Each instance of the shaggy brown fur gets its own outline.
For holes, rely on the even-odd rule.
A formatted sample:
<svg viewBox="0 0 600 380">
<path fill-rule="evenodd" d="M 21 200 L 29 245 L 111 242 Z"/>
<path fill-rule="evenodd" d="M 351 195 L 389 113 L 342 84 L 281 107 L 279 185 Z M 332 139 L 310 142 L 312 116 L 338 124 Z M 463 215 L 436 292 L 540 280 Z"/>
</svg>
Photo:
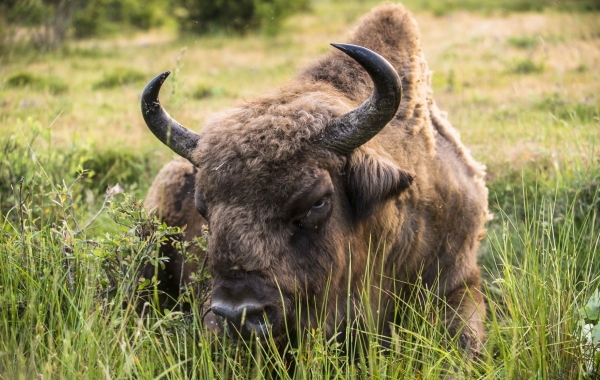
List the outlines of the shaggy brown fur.
<svg viewBox="0 0 600 380">
<path fill-rule="evenodd" d="M 276 309 L 269 321 L 275 338 L 282 344 L 286 340 L 282 310 L 288 321 L 295 321 L 295 304 L 322 305 L 327 298 L 327 333 L 333 335 L 338 326 L 335 321 L 345 320 L 348 283 L 350 278 L 351 302 L 357 299 L 370 274 L 378 285 L 382 274 L 385 293 L 405 298 L 416 281 L 436 290 L 452 311 L 445 314 L 450 333 L 460 333 L 464 346 L 476 353 L 484 335 L 483 324 L 485 309 L 480 290 L 480 270 L 476 263 L 479 241 L 484 233 L 483 225 L 489 217 L 483 166 L 475 162 L 461 142 L 458 134 L 433 101 L 429 71 L 420 47 L 418 30 L 414 19 L 402 6 L 389 4 L 377 7 L 360 22 L 350 43 L 363 46 L 380 54 L 396 68 L 402 80 L 403 96 L 396 117 L 373 139 L 346 156 L 340 156 L 319 146 L 315 140 L 331 120 L 355 108 L 371 94 L 373 85 L 366 72 L 354 60 L 339 52 L 332 52 L 305 70 L 293 81 L 283 88 L 213 117 L 204 127 L 194 158 L 197 168 L 180 159 L 164 167 L 151 189 L 147 201 L 148 207 L 162 211 L 162 217 L 169 225 L 188 225 L 188 237 L 197 234 L 205 220 L 195 213 L 190 178 L 196 177 L 195 190 L 202 198 L 211 233 L 208 243 L 209 266 L 213 277 L 213 297 L 236 299 L 247 293 Z M 314 312 L 304 307 L 300 319 L 302 327 L 314 323 Z M 390 297 L 384 300 L 383 322 L 394 321 Z M 169 270 L 173 281 L 179 282 L 181 261 L 176 261 Z M 383 247 L 367 261 L 370 245 Z M 389 323 L 381 323 L 383 333 L 389 334 Z M 367 268 L 385 268 L 381 273 Z"/>
<path fill-rule="evenodd" d="M 203 229 L 208 223 L 196 212 L 194 201 L 196 168 L 183 158 L 178 158 L 163 167 L 158 174 L 151 187 L 146 198 L 146 208 L 157 210 L 159 218 L 171 226 L 187 226 L 185 238 L 190 241 L 197 237 L 202 235 Z M 166 294 L 162 296 L 161 302 L 166 305 L 170 305 L 170 299 L 165 295 L 169 295 L 173 298 L 177 296 L 181 286 L 185 284 L 191 273 L 197 270 L 196 263 L 186 262 L 173 246 L 167 245 L 162 249 L 162 255 L 169 257 L 166 270 L 155 271 L 154 267 L 149 265 L 144 270 L 144 278 L 151 278 L 157 273 L 161 288 Z M 196 249 L 195 254 L 203 256 L 204 252 Z"/>
</svg>

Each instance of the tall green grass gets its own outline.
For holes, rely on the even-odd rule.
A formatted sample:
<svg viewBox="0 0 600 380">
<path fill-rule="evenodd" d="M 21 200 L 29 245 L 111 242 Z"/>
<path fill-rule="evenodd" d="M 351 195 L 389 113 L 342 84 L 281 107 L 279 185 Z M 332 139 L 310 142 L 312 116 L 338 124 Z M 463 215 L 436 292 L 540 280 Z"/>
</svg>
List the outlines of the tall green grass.
<svg viewBox="0 0 600 380">
<path fill-rule="evenodd" d="M 584 326 L 597 323 L 580 312 L 600 285 L 600 241 L 598 181 L 600 170 L 595 163 L 585 166 L 581 163 L 538 179 L 535 171 L 521 171 L 490 184 L 492 208 L 497 218 L 487 227 L 489 232 L 481 260 L 485 273 L 484 289 L 488 308 L 487 339 L 480 357 L 470 361 L 444 333 L 440 299 L 428 289 L 415 283 L 414 290 L 425 303 L 398 302 L 398 313 L 403 322 L 394 327 L 392 336 L 386 340 L 376 334 L 377 320 L 369 307 L 363 308 L 362 321 L 338 332 L 341 340 L 325 336 L 322 321 L 297 335 L 298 345 L 279 353 L 271 340 L 260 345 L 216 338 L 202 327 L 203 288 L 190 288 L 184 297 L 191 302 L 193 313 L 162 309 L 150 299 L 139 299 L 138 290 L 153 290 L 153 284 L 140 276 L 140 267 L 149 260 L 158 264 L 157 247 L 183 231 L 166 227 L 144 211 L 141 202 L 131 195 L 110 193 L 102 222 L 111 226 L 96 231 L 86 227 L 103 202 L 96 202 L 85 212 L 73 212 L 84 199 L 76 196 L 86 180 L 70 170 L 60 170 L 60 159 L 32 159 L 25 153 L 21 162 L 13 155 L 11 161 L 23 166 L 36 181 L 13 181 L 11 190 L 3 190 L 3 203 L 13 205 L 3 213 L 0 237 L 0 379 L 60 378 L 69 379 L 127 378 L 210 379 L 284 378 L 303 379 L 361 378 L 392 379 L 427 379 L 452 374 L 459 378 L 504 379 L 593 378 L 598 375 L 600 362 L 594 361 L 592 341 L 585 336 Z M 364 305 L 371 305 L 370 292 L 366 291 L 358 299 Z M 43 219 L 38 210 L 52 208 Z M 376 277 L 364 286 L 378 286 Z M 87 169 L 83 158 L 81 170 Z"/>
<path fill-rule="evenodd" d="M 46 55 L 7 55 L 0 112 L 4 132 L 0 146 L 0 379 L 60 378 L 71 379 L 125 378 L 212 379 L 283 378 L 306 379 L 356 378 L 429 379 L 452 373 L 458 378 L 505 379 L 599 378 L 599 339 L 599 249 L 600 173 L 595 146 L 600 109 L 594 79 L 597 75 L 592 54 L 578 54 L 574 60 L 566 51 L 586 51 L 599 35 L 593 14 L 572 16 L 546 12 L 548 28 L 521 30 L 519 25 L 539 15 L 506 17 L 503 30 L 513 30 L 506 36 L 479 34 L 455 41 L 433 33 L 432 22 L 451 29 L 453 20 L 470 21 L 462 14 L 441 18 L 419 15 L 426 49 L 439 40 L 441 51 L 428 53 L 437 100 L 447 109 L 477 158 L 489 167 L 490 206 L 495 216 L 480 250 L 487 306 L 486 339 L 480 358 L 468 361 L 445 334 L 440 311 L 442 300 L 418 284 L 413 285 L 423 304 L 398 301 L 400 320 L 389 339 L 377 336 L 377 317 L 365 306 L 361 323 L 339 331 L 338 341 L 324 335 L 322 315 L 316 324 L 292 337 L 299 343 L 278 353 L 270 340 L 263 345 L 215 338 L 201 326 L 206 287 L 203 276 L 183 294 L 193 311 L 163 310 L 152 299 L 139 299 L 139 290 L 153 294 L 154 283 L 140 276 L 140 267 L 147 261 L 159 262 L 155 247 L 181 235 L 181 230 L 168 228 L 143 211 L 140 200 L 165 157 L 139 117 L 140 72 L 149 77 L 174 65 L 184 69 L 182 44 L 189 45 L 186 70 L 175 83 L 168 106 L 196 129 L 206 115 L 238 98 L 249 98 L 288 79 L 299 57 L 314 55 L 378 1 L 364 0 L 352 2 L 314 1 L 314 12 L 297 16 L 286 25 L 286 34 L 274 39 L 255 36 L 240 39 L 223 36 L 207 39 L 118 45 L 116 41 L 91 41 Z M 463 8 L 487 12 L 541 9 L 587 8 L 594 1 L 555 2 L 510 0 L 477 2 L 432 0 L 427 2 L 406 1 L 407 8 L 443 15 Z M 104 190 L 118 182 L 129 195 L 113 194 L 107 198 Z M 365 291 L 357 301 L 367 306 L 377 296 Z M 519 88 L 540 88 L 530 93 Z M 485 22 L 501 22 L 493 16 Z"/>
<path fill-rule="evenodd" d="M 524 191 L 522 212 L 511 215 L 499 211 L 500 225 L 490 236 L 493 264 L 487 266 L 490 278 L 486 285 L 489 296 L 488 303 L 490 313 L 489 330 L 489 347 L 494 355 L 502 360 L 502 376 L 509 378 L 579 378 L 584 375 L 580 341 L 581 317 L 578 311 L 599 285 L 600 265 L 597 258 L 600 248 L 600 236 L 598 222 L 598 188 L 593 190 L 592 207 L 581 207 L 583 186 L 566 192 L 558 183 L 554 194 L 547 195 L 549 189 L 534 188 L 530 191 Z M 595 377 L 599 374 L 596 366 Z"/>
</svg>

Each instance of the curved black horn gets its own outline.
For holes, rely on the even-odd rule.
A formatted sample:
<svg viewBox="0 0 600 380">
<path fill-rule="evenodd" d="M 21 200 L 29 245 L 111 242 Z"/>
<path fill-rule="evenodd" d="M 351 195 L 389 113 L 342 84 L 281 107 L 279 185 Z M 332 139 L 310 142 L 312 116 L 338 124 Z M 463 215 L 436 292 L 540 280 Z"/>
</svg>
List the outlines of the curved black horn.
<svg viewBox="0 0 600 380">
<path fill-rule="evenodd" d="M 143 91 L 141 99 L 141 108 L 143 117 L 148 127 L 157 138 L 179 155 L 185 158 L 194 164 L 192 157 L 199 139 L 199 135 L 183 126 L 171 117 L 162 107 L 159 101 L 158 96 L 162 85 L 166 79 L 170 74 L 170 70 L 157 76 L 148 83 Z"/>
<path fill-rule="evenodd" d="M 321 145 L 341 155 L 347 154 L 367 142 L 383 129 L 395 115 L 399 106 L 402 94 L 400 78 L 392 65 L 385 59 L 378 54 L 366 48 L 357 45 L 332 43 L 331 45 L 345 53 L 361 65 L 367 72 L 374 84 L 374 91 L 368 99 L 356 109 L 331 121 L 327 126 L 321 136 Z"/>
</svg>

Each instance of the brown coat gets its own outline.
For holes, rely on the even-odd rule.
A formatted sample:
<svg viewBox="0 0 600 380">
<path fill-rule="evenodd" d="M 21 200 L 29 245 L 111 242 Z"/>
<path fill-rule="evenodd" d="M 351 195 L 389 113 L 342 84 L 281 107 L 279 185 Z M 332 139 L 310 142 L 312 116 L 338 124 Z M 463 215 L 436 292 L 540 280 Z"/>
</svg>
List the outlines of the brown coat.
<svg viewBox="0 0 600 380">
<path fill-rule="evenodd" d="M 195 191 L 210 225 L 208 260 L 213 279 L 213 307 L 232 308 L 231 303 L 259 305 L 277 339 L 283 344 L 284 319 L 295 321 L 297 303 L 319 306 L 327 311 L 327 334 L 333 334 L 346 313 L 347 290 L 350 285 L 350 302 L 356 302 L 366 282 L 384 285 L 382 323 L 395 319 L 390 294 L 405 298 L 410 284 L 420 281 L 435 290 L 466 323 L 467 329 L 455 314 L 445 315 L 451 334 L 462 330 L 461 341 L 476 351 L 483 336 L 484 301 L 479 291 L 480 271 L 475 258 L 489 215 L 483 166 L 474 161 L 444 114 L 437 107 L 432 96 L 431 75 L 420 47 L 418 29 L 412 16 L 401 5 L 380 5 L 361 20 L 350 42 L 373 50 L 389 61 L 400 75 L 403 91 L 401 103 L 394 119 L 370 141 L 346 155 L 339 155 L 314 143 L 329 121 L 358 107 L 373 91 L 373 84 L 364 70 L 354 60 L 337 51 L 328 54 L 284 87 L 211 118 L 202 131 L 193 158 L 197 168 L 182 159 L 169 163 L 160 173 L 149 192 L 147 207 L 160 210 L 164 221 L 173 225 L 188 225 L 188 236 L 197 234 L 205 221 L 193 208 Z M 314 322 L 315 310 L 304 307 L 299 319 L 302 327 Z M 389 334 L 389 324 L 381 323 L 383 334 Z M 174 268 L 173 279 L 179 281 L 180 271 Z M 195 175 L 195 190 L 190 184 Z"/>
</svg>

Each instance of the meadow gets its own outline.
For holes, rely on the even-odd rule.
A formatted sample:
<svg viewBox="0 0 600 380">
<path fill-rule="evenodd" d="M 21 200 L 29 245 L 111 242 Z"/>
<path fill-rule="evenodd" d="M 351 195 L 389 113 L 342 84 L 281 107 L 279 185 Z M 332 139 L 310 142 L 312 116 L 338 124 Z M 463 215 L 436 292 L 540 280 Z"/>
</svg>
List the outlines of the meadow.
<svg viewBox="0 0 600 380">
<path fill-rule="evenodd" d="M 502 8 L 484 7 L 470 1 L 405 2 L 415 13 L 422 35 L 421 43 L 433 76 L 434 96 L 475 158 L 487 166 L 490 209 L 493 214 L 480 254 L 488 312 L 485 348 L 478 360 L 466 360 L 461 351 L 446 343 L 433 305 L 438 301 L 427 289 L 416 289 L 431 302 L 426 311 L 403 306 L 406 323 L 397 327 L 387 350 L 366 327 L 367 349 L 356 356 L 357 347 L 328 341 L 317 327 L 303 336 L 301 346 L 288 350 L 285 357 L 265 346 L 253 347 L 220 340 L 202 331 L 201 314 L 159 309 L 149 302 L 138 311 L 137 290 L 152 288 L 152 284 L 139 278 L 139 267 L 147 260 L 161 261 L 156 256 L 157 247 L 180 230 L 162 225 L 143 210 L 143 196 L 160 167 L 175 156 L 147 130 L 139 111 L 139 99 L 144 83 L 162 71 L 174 71 L 161 95 L 162 104 L 184 125 L 200 131 L 207 116 L 284 84 L 303 66 L 331 49 L 329 42 L 344 42 L 354 23 L 378 1 L 313 1 L 309 10 L 287 18 L 278 34 L 183 36 L 168 28 L 99 39 L 72 41 L 57 51 L 42 53 L 14 48 L 0 58 L 0 379 L 98 379 L 313 378 L 436 379 L 450 368 L 458 379 L 600 379 L 600 149 L 600 12 L 542 6 L 524 11 L 508 0 Z M 203 302 L 202 293 L 191 287 L 184 297 L 199 310 Z M 200 275 L 197 286 L 202 287 L 206 279 Z"/>
</svg>

